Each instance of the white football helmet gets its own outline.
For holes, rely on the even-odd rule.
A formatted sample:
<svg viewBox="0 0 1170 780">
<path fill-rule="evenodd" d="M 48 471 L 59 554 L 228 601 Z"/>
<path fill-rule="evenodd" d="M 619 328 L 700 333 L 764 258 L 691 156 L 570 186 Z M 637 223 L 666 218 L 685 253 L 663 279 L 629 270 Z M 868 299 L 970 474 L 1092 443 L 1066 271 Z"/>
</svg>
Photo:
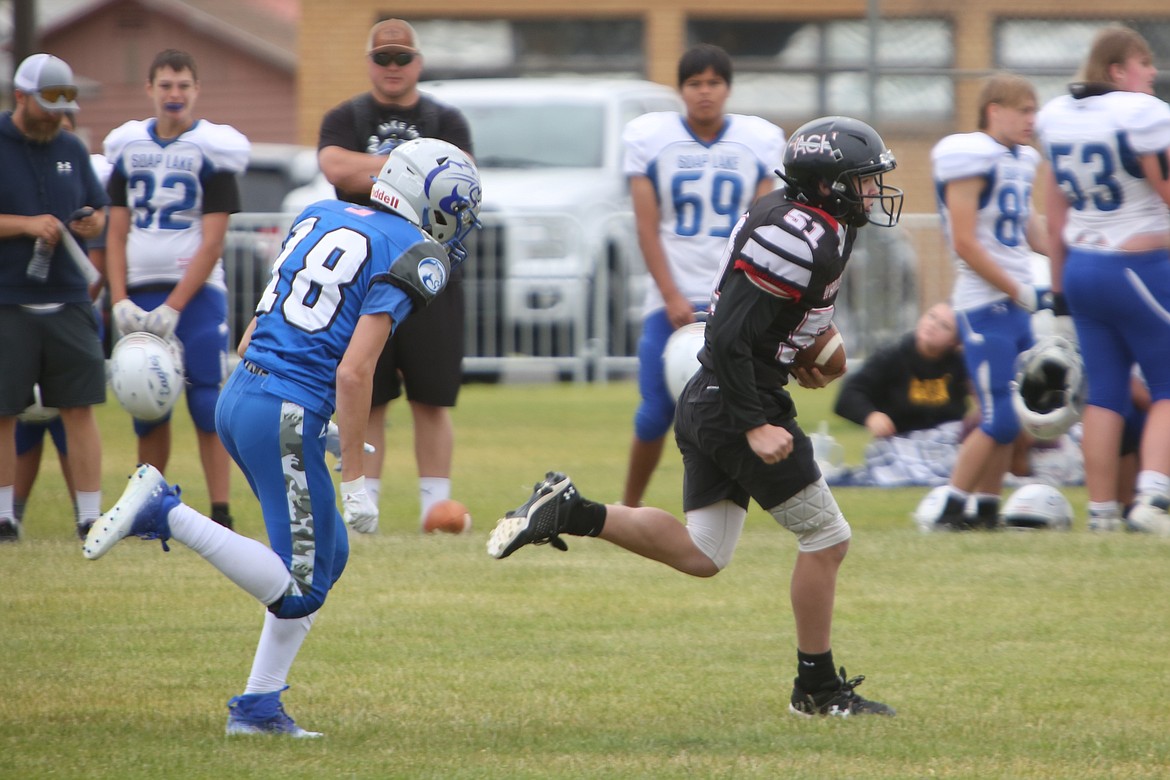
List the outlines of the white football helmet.
<svg viewBox="0 0 1170 780">
<path fill-rule="evenodd" d="M 33 390 L 34 402 L 18 415 L 18 419 L 27 423 L 46 423 L 60 416 L 57 408 L 43 406 L 40 386 L 39 383 L 34 385 Z"/>
<path fill-rule="evenodd" d="M 461 242 L 473 227 L 479 227 L 478 214 L 481 202 L 481 182 L 476 166 L 465 153 L 450 143 L 432 138 L 419 138 L 400 144 L 392 150 L 372 186 L 371 201 L 378 206 L 398 213 L 422 228 L 442 244 Z"/>
<path fill-rule="evenodd" d="M 1066 340 L 1057 336 L 1046 336 L 1030 349 L 1020 354 L 1016 360 L 1016 375 L 1011 385 L 1013 406 L 1023 428 L 1038 440 L 1053 440 L 1066 433 L 1073 424 L 1080 420 L 1084 409 L 1087 386 L 1081 358 L 1076 348 Z"/>
<path fill-rule="evenodd" d="M 686 384 L 700 366 L 697 354 L 704 344 L 705 332 L 705 321 L 695 321 L 676 329 L 667 340 L 663 352 L 663 357 L 666 384 L 673 398 L 677 400 Z"/>
<path fill-rule="evenodd" d="M 1009 528 L 1036 530 L 1042 529 L 1063 530 L 1071 529 L 1073 513 L 1071 505 L 1059 490 L 1049 485 L 1037 483 L 1026 485 L 1016 490 L 1003 506 L 1000 513 L 1005 526 Z"/>
<path fill-rule="evenodd" d="M 109 363 L 109 380 L 112 391 L 122 407 L 136 419 L 149 422 L 160 420 L 169 413 L 177 401 L 184 385 L 182 352 L 175 343 L 148 332 L 134 332 L 123 337 L 114 346 Z"/>
</svg>

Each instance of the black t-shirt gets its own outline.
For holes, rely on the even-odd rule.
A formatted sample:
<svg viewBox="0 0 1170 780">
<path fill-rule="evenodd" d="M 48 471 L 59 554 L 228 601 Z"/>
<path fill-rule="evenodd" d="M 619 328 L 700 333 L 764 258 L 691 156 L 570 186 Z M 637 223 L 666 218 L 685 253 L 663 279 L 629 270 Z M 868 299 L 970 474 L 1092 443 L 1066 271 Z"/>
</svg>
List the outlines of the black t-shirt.
<svg viewBox="0 0 1170 780">
<path fill-rule="evenodd" d="M 881 411 L 890 417 L 898 433 L 932 428 L 949 421 L 961 420 L 966 413 L 969 393 L 966 368 L 962 356 L 956 351 L 936 360 L 927 359 L 917 352 L 914 333 L 908 333 L 895 343 L 879 350 L 865 360 L 859 370 L 846 376 L 833 411 L 840 416 L 863 426 L 870 412 Z"/>
<path fill-rule="evenodd" d="M 318 149 L 333 145 L 348 150 L 374 154 L 387 141 L 401 142 L 423 137 L 446 141 L 474 156 L 469 125 L 461 112 L 424 94 L 413 107 L 379 104 L 370 93 L 364 93 L 333 108 L 324 117 L 320 128 Z M 338 191 L 338 197 L 349 202 L 365 204 L 369 196 L 358 196 Z"/>
</svg>

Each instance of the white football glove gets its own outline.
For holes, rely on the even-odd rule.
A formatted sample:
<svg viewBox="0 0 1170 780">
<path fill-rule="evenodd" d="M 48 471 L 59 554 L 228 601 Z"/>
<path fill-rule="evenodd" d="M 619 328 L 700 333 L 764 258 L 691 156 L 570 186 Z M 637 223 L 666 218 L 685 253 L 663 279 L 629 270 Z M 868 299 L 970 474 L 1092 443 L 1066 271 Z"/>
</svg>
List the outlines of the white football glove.
<svg viewBox="0 0 1170 780">
<path fill-rule="evenodd" d="M 113 304 L 112 311 L 117 331 L 123 336 L 127 334 L 144 330 L 144 324 L 147 313 L 127 297 Z"/>
<path fill-rule="evenodd" d="M 142 329 L 152 333 L 166 340 L 172 336 L 179 321 L 180 313 L 165 303 L 146 313 Z"/>
<path fill-rule="evenodd" d="M 365 487 L 365 476 L 340 484 L 343 508 L 343 518 L 346 524 L 359 533 L 368 534 L 376 533 L 378 527 L 379 513 L 378 509 Z"/>
<path fill-rule="evenodd" d="M 341 454 L 340 433 L 339 428 L 335 422 L 329 421 L 326 428 L 325 437 L 325 448 L 328 453 L 339 459 L 341 458 Z M 367 453 L 372 453 L 376 451 L 375 447 L 367 442 L 363 442 L 363 451 Z"/>
<path fill-rule="evenodd" d="M 1036 289 L 1030 285 L 1018 284 L 1015 300 L 1018 305 L 1030 313 L 1034 313 L 1037 309 L 1039 305 L 1039 298 Z"/>
</svg>

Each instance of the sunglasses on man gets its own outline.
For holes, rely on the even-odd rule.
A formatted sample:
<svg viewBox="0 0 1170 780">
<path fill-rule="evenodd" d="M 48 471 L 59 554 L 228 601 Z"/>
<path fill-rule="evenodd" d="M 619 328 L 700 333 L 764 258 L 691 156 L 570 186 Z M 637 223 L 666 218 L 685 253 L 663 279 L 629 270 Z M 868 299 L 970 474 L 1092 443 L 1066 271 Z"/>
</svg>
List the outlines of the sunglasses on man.
<svg viewBox="0 0 1170 780">
<path fill-rule="evenodd" d="M 373 62 L 380 67 L 386 67 L 392 63 L 401 67 L 409 64 L 415 59 L 415 54 L 408 52 L 377 52 L 370 55 Z"/>
<path fill-rule="evenodd" d="M 62 98 L 66 102 L 72 102 L 77 98 L 78 90 L 75 86 L 53 86 L 41 88 L 34 93 L 38 95 L 45 101 L 49 103 L 58 103 Z"/>
</svg>

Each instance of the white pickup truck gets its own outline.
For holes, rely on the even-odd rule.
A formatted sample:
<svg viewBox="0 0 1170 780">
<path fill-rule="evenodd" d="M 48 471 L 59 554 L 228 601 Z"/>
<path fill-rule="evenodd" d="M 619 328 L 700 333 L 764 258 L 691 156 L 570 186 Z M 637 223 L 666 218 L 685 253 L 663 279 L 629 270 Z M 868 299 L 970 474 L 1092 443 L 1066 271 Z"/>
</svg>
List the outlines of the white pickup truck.
<svg viewBox="0 0 1170 780">
<path fill-rule="evenodd" d="M 590 348 L 612 355 L 635 355 L 643 294 L 648 280 L 636 241 L 627 183 L 622 171 L 622 131 L 627 121 L 646 112 L 683 109 L 675 89 L 649 81 L 567 77 L 447 80 L 420 83 L 419 90 L 461 110 L 469 121 L 484 194 L 481 217 L 485 227 L 468 241 L 470 255 L 465 267 L 468 311 L 467 367 L 475 367 L 474 357 L 492 358 L 505 355 L 566 356 Z M 321 177 L 313 186 L 294 193 L 284 202 L 286 211 L 332 193 Z"/>
</svg>

